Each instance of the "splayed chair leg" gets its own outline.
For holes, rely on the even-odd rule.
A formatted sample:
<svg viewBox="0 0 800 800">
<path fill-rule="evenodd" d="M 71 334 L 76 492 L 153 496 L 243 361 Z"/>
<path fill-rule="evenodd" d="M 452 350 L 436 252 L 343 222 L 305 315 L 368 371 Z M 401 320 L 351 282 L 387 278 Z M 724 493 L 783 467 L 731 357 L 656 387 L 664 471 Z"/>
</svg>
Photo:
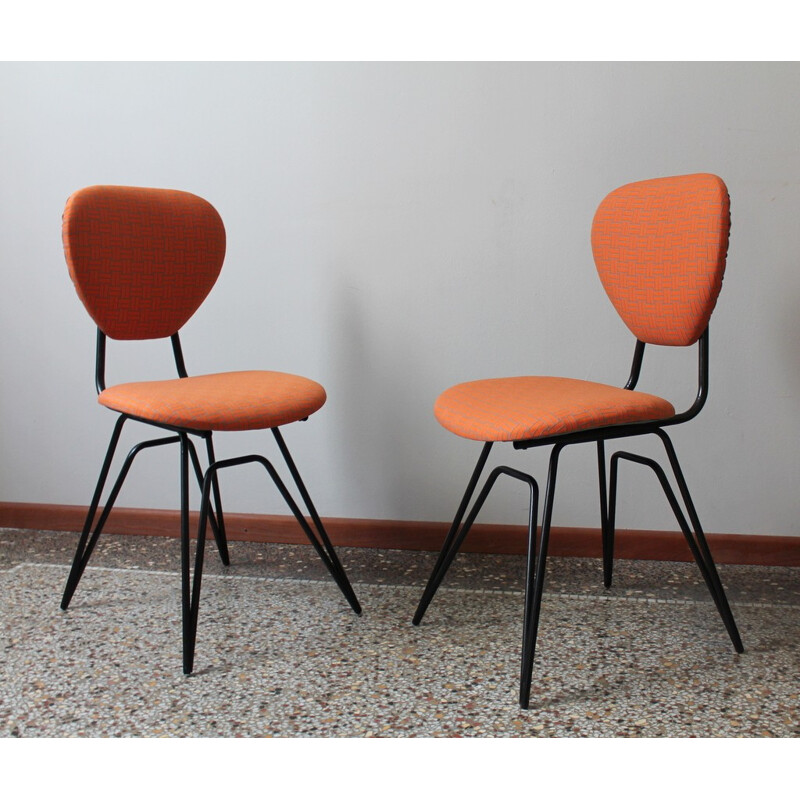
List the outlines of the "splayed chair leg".
<svg viewBox="0 0 800 800">
<path fill-rule="evenodd" d="M 693 529 L 694 537 L 694 545 L 691 537 L 687 532 L 688 526 L 683 530 L 699 568 L 711 592 L 736 652 L 743 652 L 744 648 L 734 619 L 698 516 L 671 440 L 663 430 L 659 430 L 655 433 L 660 437 L 664 445 Z"/>
<path fill-rule="evenodd" d="M 117 420 L 79 541 L 62 598 L 61 607 L 64 611 L 68 608 L 75 591 L 101 534 L 135 458 L 144 449 L 179 442 L 179 436 L 172 436 L 138 443 L 129 451 L 96 524 L 94 522 L 99 506 L 100 500 L 124 423 L 129 418 L 123 415 Z"/>
<path fill-rule="evenodd" d="M 444 542 L 437 560 L 419 603 L 412 621 L 414 625 L 419 625 L 431 601 L 455 556 L 468 530 L 459 535 L 459 528 L 491 450 L 493 443 L 487 441 L 484 445 L 465 492 Z"/>
<path fill-rule="evenodd" d="M 472 496 L 489 453 L 492 443 L 486 443 L 470 481 L 413 618 L 413 624 L 418 625 L 497 480 L 502 474 L 528 484 L 530 495 L 528 525 L 528 551 L 520 677 L 519 699 L 521 707 L 528 708 L 534 654 L 537 635 L 549 531 L 544 529 L 537 545 L 537 527 L 539 492 L 538 485 L 532 476 L 507 466 L 497 466 L 490 474 L 462 525 L 461 521 Z M 557 456 L 551 463 L 552 488 L 550 492 L 551 507 L 557 460 Z"/>
<path fill-rule="evenodd" d="M 212 521 L 212 529 L 221 559 L 224 565 L 228 566 L 230 562 L 226 536 L 219 483 L 217 474 L 214 471 L 212 487 L 214 502 L 214 509 L 209 509 L 209 517 Z M 207 453 L 209 466 L 213 465 L 216 461 L 211 432 L 206 439 Z"/>
<path fill-rule="evenodd" d="M 126 417 L 120 415 L 115 424 L 91 503 L 85 521 L 62 598 L 61 605 L 62 610 L 67 609 L 96 543 L 100 530 L 92 534 L 92 528 L 102 494 Z M 103 527 L 98 524 L 98 530 Z"/>
<path fill-rule="evenodd" d="M 361 607 L 358 600 L 309 494 L 279 429 L 273 427 L 272 432 L 281 453 L 310 516 L 317 534 L 315 535 L 284 485 L 283 485 L 273 467 L 265 465 L 287 503 L 290 507 L 339 587 L 345 596 L 355 613 L 361 614 Z"/>
<path fill-rule="evenodd" d="M 537 637 L 546 566 L 546 562 L 555 492 L 558 461 L 562 446 L 556 444 L 551 452 L 542 517 L 542 523 L 538 549 L 533 531 L 529 529 L 529 538 L 526 580 L 526 592 L 525 625 L 519 698 L 519 705 L 523 710 L 529 707 L 532 672 Z"/>
<path fill-rule="evenodd" d="M 186 434 L 181 434 L 181 568 L 183 652 L 183 672 L 187 675 L 193 671 L 196 644 L 200 596 L 207 524 L 211 513 L 210 504 L 210 494 L 216 478 L 216 469 L 214 463 L 209 467 L 202 482 L 202 493 L 199 523 L 195 551 L 193 576 L 191 569 L 190 522 L 189 509 L 189 454 L 192 450 L 192 446 Z"/>
<path fill-rule="evenodd" d="M 230 561 L 222 514 L 221 498 L 219 488 L 218 477 L 213 470 L 212 486 L 216 510 L 209 508 L 208 517 L 222 563 L 226 566 L 230 566 Z M 202 493 L 205 475 L 195 448 L 191 440 L 187 438 L 187 446 L 198 485 Z M 213 446 L 211 442 L 211 432 L 203 435 L 206 440 L 209 467 L 213 466 L 215 460 Z"/>
<path fill-rule="evenodd" d="M 662 467 L 653 460 L 639 455 L 621 451 L 614 453 L 611 459 L 611 479 L 610 516 L 613 524 L 615 512 L 618 460 L 626 460 L 649 467 L 656 475 L 685 538 L 692 554 L 725 626 L 735 650 L 740 653 L 745 651 L 712 556 L 671 441 L 663 430 L 654 431 L 663 441 L 685 507 L 689 517 L 688 522 Z"/>
<path fill-rule="evenodd" d="M 603 582 L 606 589 L 612 586 L 614 554 L 614 523 L 609 517 L 608 487 L 606 477 L 606 464 L 604 442 L 599 439 L 597 443 L 598 461 L 598 471 L 600 495 L 601 525 L 603 568 Z"/>
</svg>

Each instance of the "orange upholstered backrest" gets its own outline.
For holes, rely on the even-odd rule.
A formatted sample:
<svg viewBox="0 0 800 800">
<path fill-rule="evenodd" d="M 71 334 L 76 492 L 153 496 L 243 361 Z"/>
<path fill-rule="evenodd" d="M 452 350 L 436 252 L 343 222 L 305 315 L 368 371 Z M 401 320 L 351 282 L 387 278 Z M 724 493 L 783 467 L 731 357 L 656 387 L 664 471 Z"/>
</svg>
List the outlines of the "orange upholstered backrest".
<svg viewBox="0 0 800 800">
<path fill-rule="evenodd" d="M 66 259 L 77 293 L 99 328 L 110 337 L 117 339 L 149 339 L 170 336 L 178 331 L 199 307 L 215 283 L 223 263 L 226 243 L 224 226 L 216 210 L 202 198 L 182 191 L 116 186 L 92 186 L 75 192 L 68 200 L 64 211 L 62 233 Z"/>
<path fill-rule="evenodd" d="M 631 183 L 611 192 L 603 201 L 596 212 L 592 228 L 592 247 L 600 279 L 615 308 L 634 335 L 643 342 L 666 345 L 688 345 L 696 342 L 707 326 L 721 287 L 727 254 L 730 220 L 728 191 L 722 180 L 711 174 L 697 174 Z"/>
</svg>

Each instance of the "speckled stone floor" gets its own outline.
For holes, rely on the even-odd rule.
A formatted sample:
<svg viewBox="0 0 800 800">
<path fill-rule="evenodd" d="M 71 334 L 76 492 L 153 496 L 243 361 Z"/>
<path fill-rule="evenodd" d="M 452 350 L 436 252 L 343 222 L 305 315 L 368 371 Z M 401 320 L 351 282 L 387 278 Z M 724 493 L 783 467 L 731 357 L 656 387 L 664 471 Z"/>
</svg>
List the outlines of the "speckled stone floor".
<svg viewBox="0 0 800 800">
<path fill-rule="evenodd" d="M 182 676 L 180 658 L 179 545 L 171 538 L 107 535 L 99 545 L 68 612 L 59 610 L 60 596 L 77 538 L 76 534 L 7 530 L 0 530 L 1 651 L 0 662 L 0 735 L 7 737 L 458 737 L 795 737 L 800 735 L 800 568 L 723 566 L 719 569 L 747 651 L 736 655 L 694 564 L 618 561 L 612 590 L 602 589 L 600 562 L 592 559 L 551 559 L 548 566 L 530 710 L 517 707 L 524 558 L 460 554 L 419 628 L 409 623 L 436 554 L 407 551 L 340 549 L 340 555 L 365 611 L 355 617 L 309 547 L 231 542 L 231 566 L 225 569 L 210 550 L 203 586 L 195 674 Z"/>
</svg>

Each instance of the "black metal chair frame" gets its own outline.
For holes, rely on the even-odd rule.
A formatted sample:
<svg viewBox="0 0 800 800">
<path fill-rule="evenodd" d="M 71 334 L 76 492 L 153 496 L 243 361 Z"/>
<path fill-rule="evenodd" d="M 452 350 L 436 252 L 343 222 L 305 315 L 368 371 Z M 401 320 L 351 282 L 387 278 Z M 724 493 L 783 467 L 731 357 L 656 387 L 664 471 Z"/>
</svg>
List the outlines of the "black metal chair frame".
<svg viewBox="0 0 800 800">
<path fill-rule="evenodd" d="M 435 593 L 440 585 L 499 475 L 505 474 L 529 484 L 531 497 L 528 530 L 528 544 L 519 700 L 520 708 L 529 708 L 533 664 L 541 605 L 559 459 L 562 450 L 571 444 L 596 442 L 599 475 L 603 577 L 605 587 L 610 588 L 612 582 L 617 489 L 619 462 L 625 460 L 647 466 L 655 472 L 737 653 L 743 652 L 744 648 L 673 445 L 664 428 L 689 421 L 699 414 L 707 399 L 709 378 L 709 333 L 707 327 L 698 341 L 698 390 L 695 400 L 689 409 L 664 420 L 641 422 L 604 427 L 536 439 L 513 442 L 514 448 L 522 450 L 552 444 L 540 531 L 537 536 L 538 485 L 532 476 L 509 467 L 498 467 L 493 470 L 462 525 L 463 519 L 493 445 L 491 441 L 485 443 L 413 618 L 413 625 L 419 625 Z M 686 511 L 685 515 L 662 467 L 654 460 L 624 451 L 617 451 L 611 456 L 608 480 L 606 472 L 605 441 L 655 434 L 663 444 Z M 632 391 L 638 383 L 646 344 L 637 339 L 629 378 L 624 388 Z"/>
<path fill-rule="evenodd" d="M 257 454 L 217 461 L 214 453 L 212 432 L 172 426 L 122 413 L 117 419 L 83 528 L 61 602 L 61 609 L 67 609 L 135 458 L 144 449 L 171 444 L 180 444 L 181 549 L 183 660 L 183 672 L 188 675 L 193 671 L 206 532 L 209 522 L 223 565 L 230 565 L 218 477 L 219 470 L 256 462 L 264 467 L 311 543 L 355 613 L 361 615 L 361 607 L 278 427 L 271 428 L 278 447 L 311 519 L 313 529 L 272 464 L 264 457 Z M 95 525 L 100 502 L 124 424 L 129 419 L 170 431 L 176 435 L 139 442 L 128 452 Z M 194 571 L 192 577 L 189 504 L 189 461 L 201 491 L 201 500 L 194 561 Z M 105 390 L 106 334 L 98 328 L 97 333 L 95 382 L 98 394 Z M 179 333 L 170 336 L 177 372 L 180 378 L 188 378 Z M 203 470 L 191 435 L 205 440 L 209 467 Z"/>
</svg>

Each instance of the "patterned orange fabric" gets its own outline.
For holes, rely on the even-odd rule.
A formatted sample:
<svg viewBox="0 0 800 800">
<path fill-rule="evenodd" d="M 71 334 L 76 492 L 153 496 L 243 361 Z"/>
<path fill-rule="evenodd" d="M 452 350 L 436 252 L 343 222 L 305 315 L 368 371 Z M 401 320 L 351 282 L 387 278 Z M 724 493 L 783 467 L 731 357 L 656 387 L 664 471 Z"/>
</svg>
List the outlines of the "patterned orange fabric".
<svg viewBox="0 0 800 800">
<path fill-rule="evenodd" d="M 321 408 L 326 399 L 325 389 L 316 382 L 296 375 L 267 371 L 245 371 L 213 374 L 169 380 L 129 383 L 109 387 L 99 395 L 98 401 L 108 408 L 143 419 L 182 428 L 205 431 L 254 430 L 275 427 L 303 419 Z"/>
<path fill-rule="evenodd" d="M 215 283 L 223 263 L 226 243 L 224 226 L 216 210 L 202 198 L 182 191 L 114 186 L 93 186 L 78 191 L 68 199 L 63 216 L 62 237 L 69 271 L 79 297 L 100 329 L 113 339 L 146 339 L 167 337 L 178 331 L 195 312 Z"/>
<path fill-rule="evenodd" d="M 665 419 L 675 415 L 674 407 L 667 401 L 652 395 L 581 380 L 555 377 L 515 377 L 473 381 L 454 386 L 442 393 L 435 402 L 434 411 L 437 420 L 448 430 L 465 438 L 481 441 L 520 441 L 620 424 Z"/>
<path fill-rule="evenodd" d="M 594 218 L 591 242 L 600 279 L 615 308 L 634 335 L 641 341 L 655 344 L 683 346 L 693 344 L 705 330 L 721 288 L 727 253 L 730 224 L 728 191 L 722 180 L 715 175 L 697 174 L 631 183 L 610 193 L 600 205 Z"/>
</svg>

